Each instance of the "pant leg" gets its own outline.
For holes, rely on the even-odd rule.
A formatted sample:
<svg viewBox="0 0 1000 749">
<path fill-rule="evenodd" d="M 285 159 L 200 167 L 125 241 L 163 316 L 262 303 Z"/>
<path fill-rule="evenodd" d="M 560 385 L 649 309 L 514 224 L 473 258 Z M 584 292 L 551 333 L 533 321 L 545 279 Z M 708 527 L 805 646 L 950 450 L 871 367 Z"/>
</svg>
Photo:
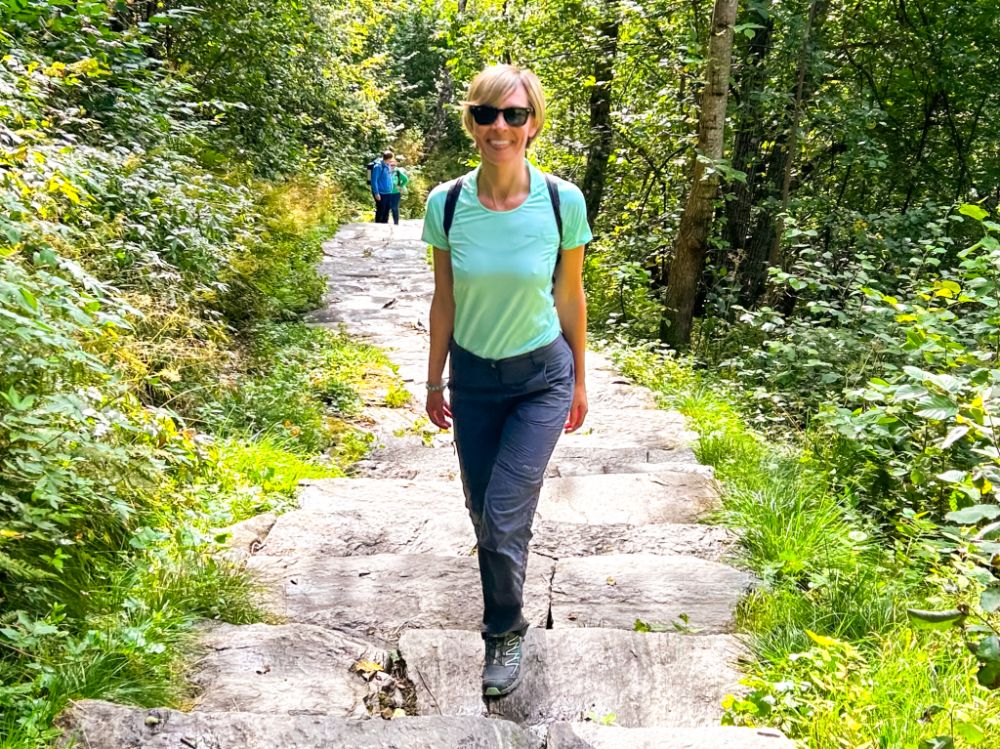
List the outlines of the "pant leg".
<svg viewBox="0 0 1000 749">
<path fill-rule="evenodd" d="M 401 200 L 401 193 L 392 193 L 391 196 L 392 200 L 390 206 L 394 224 L 398 225 L 399 221 L 399 208 Z"/>
<path fill-rule="evenodd" d="M 388 219 L 390 207 L 390 198 L 388 193 L 382 193 L 379 200 L 377 202 L 375 221 L 377 223 L 388 223 Z"/>
<path fill-rule="evenodd" d="M 485 391 L 453 389 L 451 395 L 454 439 L 458 455 L 467 508 L 479 542 L 482 526 L 482 519 L 485 496 L 501 441 L 506 413 L 496 395 Z"/>
<path fill-rule="evenodd" d="M 547 464 L 565 425 L 572 399 L 574 380 L 572 354 L 563 340 L 562 345 L 546 368 L 547 389 L 518 398 L 505 420 L 499 447 L 484 498 L 478 553 L 484 596 L 483 635 L 498 635 L 527 628 L 527 622 L 523 615 L 523 588 L 527 566 L 531 528 Z"/>
</svg>

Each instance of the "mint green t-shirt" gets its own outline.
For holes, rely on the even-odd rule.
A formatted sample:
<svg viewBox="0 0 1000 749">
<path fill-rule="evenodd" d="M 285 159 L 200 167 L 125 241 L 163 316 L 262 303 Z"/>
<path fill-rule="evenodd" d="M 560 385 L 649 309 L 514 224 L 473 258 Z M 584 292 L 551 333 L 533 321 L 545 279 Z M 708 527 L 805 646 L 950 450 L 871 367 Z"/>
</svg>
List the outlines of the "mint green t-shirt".
<svg viewBox="0 0 1000 749">
<path fill-rule="evenodd" d="M 450 252 L 453 276 L 455 307 L 454 339 L 459 346 L 483 358 L 495 360 L 526 353 L 551 343 L 561 332 L 552 292 L 552 280 L 558 251 L 582 246 L 592 239 L 582 192 L 573 184 L 557 178 L 564 237 L 560 247 L 558 230 L 544 175 L 529 162 L 530 192 L 522 205 L 510 211 L 495 211 L 485 208 L 478 199 L 478 168 L 465 176 L 448 238 L 443 231 L 444 206 L 451 183 L 438 185 L 428 197 L 422 239 L 432 246 Z"/>
</svg>

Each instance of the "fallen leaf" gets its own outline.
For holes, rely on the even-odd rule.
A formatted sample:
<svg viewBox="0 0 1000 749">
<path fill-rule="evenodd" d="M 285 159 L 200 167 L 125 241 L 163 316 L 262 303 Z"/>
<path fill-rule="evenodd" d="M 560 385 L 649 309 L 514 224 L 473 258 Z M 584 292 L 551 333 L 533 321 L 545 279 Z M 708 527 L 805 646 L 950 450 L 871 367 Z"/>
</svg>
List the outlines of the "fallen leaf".
<svg viewBox="0 0 1000 749">
<path fill-rule="evenodd" d="M 376 672 L 385 671 L 381 664 L 369 660 L 361 659 L 354 663 L 353 670 L 366 675 L 370 675 Z"/>
</svg>

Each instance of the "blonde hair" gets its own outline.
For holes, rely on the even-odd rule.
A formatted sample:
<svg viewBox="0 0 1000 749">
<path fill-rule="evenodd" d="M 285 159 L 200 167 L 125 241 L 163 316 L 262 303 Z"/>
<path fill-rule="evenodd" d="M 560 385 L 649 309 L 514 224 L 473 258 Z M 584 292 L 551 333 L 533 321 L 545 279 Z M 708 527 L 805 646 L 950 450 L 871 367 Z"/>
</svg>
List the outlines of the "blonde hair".
<svg viewBox="0 0 1000 749">
<path fill-rule="evenodd" d="M 521 86 L 525 92 L 530 106 L 533 110 L 532 119 L 537 128 L 535 135 L 541 132 L 545 119 L 545 98 L 539 78 L 532 71 L 512 65 L 501 64 L 486 68 L 476 75 L 469 87 L 466 98 L 462 103 L 463 108 L 462 123 L 467 132 L 472 136 L 474 123 L 469 107 L 473 105 L 489 105 L 499 107 L 505 98 Z M 534 139 L 529 137 L 528 146 Z"/>
</svg>

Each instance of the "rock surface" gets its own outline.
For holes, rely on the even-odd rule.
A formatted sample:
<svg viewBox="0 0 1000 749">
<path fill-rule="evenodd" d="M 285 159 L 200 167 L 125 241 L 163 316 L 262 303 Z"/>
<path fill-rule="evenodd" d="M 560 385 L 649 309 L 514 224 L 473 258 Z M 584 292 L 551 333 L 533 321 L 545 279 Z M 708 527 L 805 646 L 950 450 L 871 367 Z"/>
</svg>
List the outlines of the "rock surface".
<svg viewBox="0 0 1000 749">
<path fill-rule="evenodd" d="M 672 626 L 700 633 L 719 633 L 731 630 L 734 610 L 741 596 L 751 585 L 751 576 L 726 565 L 689 556 L 642 553 L 592 556 L 560 559 L 556 564 L 551 593 L 552 599 L 550 619 L 554 628 L 577 627 L 594 627 L 632 629 L 637 619 L 649 624 L 665 625 L 670 632 Z"/>
<path fill-rule="evenodd" d="M 141 709 L 94 701 L 84 701 L 74 705 L 59 719 L 66 732 L 66 747 L 73 741 L 83 749 L 256 749 L 425 749 L 441 747 L 460 747 L 464 749 L 542 749 L 542 739 L 508 721 L 441 716 L 415 717 L 393 720 L 355 720 L 328 716 L 292 715 L 277 719 L 272 715 L 253 713 L 186 713 L 165 709 Z"/>
<path fill-rule="evenodd" d="M 202 691 L 194 709 L 203 712 L 232 712 L 324 714 L 346 717 L 367 717 L 368 713 L 364 700 L 369 693 L 367 682 L 352 668 L 359 660 L 375 663 L 384 668 L 388 660 L 388 654 L 364 642 L 315 626 L 300 624 L 274 625 L 258 624 L 243 626 L 219 624 L 208 630 L 201 639 L 206 654 L 198 660 L 192 680 Z"/>
<path fill-rule="evenodd" d="M 567 723 L 556 724 L 550 727 L 547 733 L 546 749 L 794 749 L 794 744 L 777 731 L 769 729 L 737 728 L 733 727 L 692 728 L 664 727 L 631 729 L 605 726 L 590 722 L 573 724 Z"/>
<path fill-rule="evenodd" d="M 307 623 L 363 637 L 376 644 L 392 647 L 402 631 L 410 629 L 463 629 L 479 631 L 481 619 L 481 602 L 478 562 L 473 556 L 409 555 L 382 554 L 360 557 L 327 557 L 304 549 L 295 556 L 254 556 L 248 566 L 270 585 L 269 605 L 273 614 L 294 622 Z M 544 627 L 548 618 L 549 590 L 554 561 L 540 556 L 531 556 L 524 588 L 526 617 L 533 626 Z"/>
<path fill-rule="evenodd" d="M 734 689 L 739 677 L 733 666 L 741 650 L 736 640 L 726 635 L 647 634 L 613 629 L 573 629 L 565 630 L 530 630 L 526 641 L 524 682 L 506 697 L 484 703 L 480 695 L 480 674 L 483 658 L 483 643 L 475 632 L 407 630 L 400 639 L 399 650 L 406 663 L 408 675 L 416 686 L 418 714 L 474 715 L 490 714 L 520 723 L 539 724 L 582 721 L 589 713 L 599 716 L 615 713 L 620 726 L 676 725 L 689 727 L 718 724 L 721 698 Z"/>
</svg>

